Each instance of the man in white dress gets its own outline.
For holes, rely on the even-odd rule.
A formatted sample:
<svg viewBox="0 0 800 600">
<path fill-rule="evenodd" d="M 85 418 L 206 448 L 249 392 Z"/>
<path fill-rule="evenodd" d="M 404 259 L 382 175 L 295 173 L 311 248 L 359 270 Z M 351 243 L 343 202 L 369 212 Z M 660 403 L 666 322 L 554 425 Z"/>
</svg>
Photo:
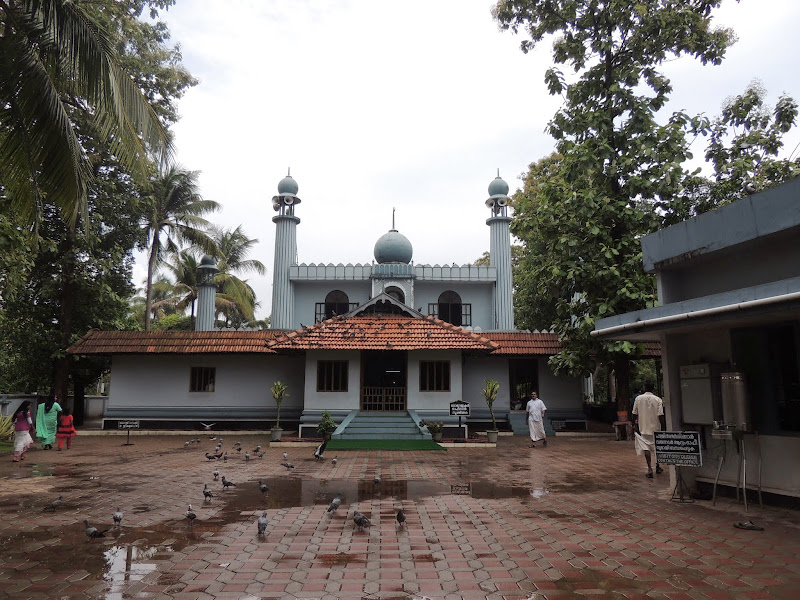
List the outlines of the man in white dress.
<svg viewBox="0 0 800 600">
<path fill-rule="evenodd" d="M 537 392 L 533 390 L 531 397 L 526 406 L 526 410 L 530 436 L 531 438 L 531 448 L 535 447 L 535 443 L 541 440 L 543 442 L 543 446 L 547 446 L 546 434 L 544 429 L 543 420 L 547 409 L 543 401 L 539 398 Z"/>
<path fill-rule="evenodd" d="M 664 429 L 665 418 L 662 399 L 654 394 L 654 385 L 651 380 L 644 383 L 644 393 L 636 397 L 632 411 L 635 433 L 635 449 L 638 456 L 644 454 L 648 469 L 646 478 L 653 478 L 653 471 L 651 461 L 651 455 L 654 450 L 654 432 Z M 656 468 L 656 474 L 661 474 L 664 470 L 657 463 Z"/>
</svg>

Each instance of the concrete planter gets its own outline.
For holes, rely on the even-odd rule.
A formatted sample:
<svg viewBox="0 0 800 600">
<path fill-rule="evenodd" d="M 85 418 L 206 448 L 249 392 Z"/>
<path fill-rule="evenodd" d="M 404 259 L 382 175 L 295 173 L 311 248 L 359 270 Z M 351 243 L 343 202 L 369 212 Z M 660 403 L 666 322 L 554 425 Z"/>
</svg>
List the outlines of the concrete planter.
<svg viewBox="0 0 800 600">
<path fill-rule="evenodd" d="M 486 433 L 488 442 L 492 443 L 496 443 L 498 438 L 499 431 L 497 430 L 487 430 Z"/>
<path fill-rule="evenodd" d="M 282 428 L 272 428 L 271 431 L 271 441 L 280 441 L 282 436 Z"/>
</svg>

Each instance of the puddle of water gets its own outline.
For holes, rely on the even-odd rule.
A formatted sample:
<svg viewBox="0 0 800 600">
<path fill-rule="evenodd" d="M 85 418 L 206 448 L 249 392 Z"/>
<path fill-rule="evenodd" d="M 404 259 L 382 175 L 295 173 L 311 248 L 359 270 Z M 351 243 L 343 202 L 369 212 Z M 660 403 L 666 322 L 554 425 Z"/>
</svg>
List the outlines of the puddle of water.
<svg viewBox="0 0 800 600">
<path fill-rule="evenodd" d="M 150 562 L 144 562 L 153 557 L 159 551 L 159 547 L 140 547 L 130 545 L 126 546 L 115 546 L 103 553 L 103 557 L 106 563 L 106 568 L 103 579 L 109 582 L 109 588 L 104 596 L 105 600 L 122 600 L 126 585 L 132 582 L 140 581 L 149 573 L 157 569 L 157 564 Z"/>
<path fill-rule="evenodd" d="M 581 572 L 582 577 L 578 579 L 570 578 L 562 578 L 555 582 L 557 589 L 567 592 L 576 593 L 583 595 L 598 594 L 594 590 L 612 593 L 612 597 L 624 598 L 636 591 L 643 594 L 649 590 L 653 582 L 624 578 L 611 571 L 602 572 L 584 568 Z"/>
</svg>

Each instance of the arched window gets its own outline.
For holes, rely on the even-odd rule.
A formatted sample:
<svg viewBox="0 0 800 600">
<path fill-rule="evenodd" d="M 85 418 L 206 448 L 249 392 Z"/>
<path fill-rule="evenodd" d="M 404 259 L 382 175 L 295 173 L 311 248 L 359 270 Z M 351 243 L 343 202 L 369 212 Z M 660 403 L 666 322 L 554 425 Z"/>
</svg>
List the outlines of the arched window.
<svg viewBox="0 0 800 600">
<path fill-rule="evenodd" d="M 385 289 L 386 294 L 398 301 L 405 304 L 405 295 L 402 289 L 398 287 L 394 286 L 390 286 Z"/>
<path fill-rule="evenodd" d="M 462 303 L 460 295 L 454 291 L 450 290 L 444 292 L 439 296 L 436 311 L 438 318 L 457 326 L 467 326 L 471 325 L 471 305 L 466 305 Z"/>
<path fill-rule="evenodd" d="M 343 315 L 350 311 L 352 307 L 349 302 L 349 299 L 346 293 L 340 290 L 333 290 L 326 295 L 324 303 L 316 303 L 316 307 L 315 322 L 320 322 L 338 315 Z"/>
</svg>

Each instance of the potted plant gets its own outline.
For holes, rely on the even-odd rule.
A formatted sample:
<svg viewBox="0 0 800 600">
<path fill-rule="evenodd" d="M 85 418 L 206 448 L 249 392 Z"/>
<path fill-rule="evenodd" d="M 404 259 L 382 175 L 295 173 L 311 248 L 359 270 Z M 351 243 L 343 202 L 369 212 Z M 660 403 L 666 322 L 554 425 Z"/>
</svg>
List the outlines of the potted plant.
<svg viewBox="0 0 800 600">
<path fill-rule="evenodd" d="M 443 425 L 444 425 L 442 421 L 436 422 L 426 421 L 424 420 L 419 422 L 421 426 L 425 426 L 432 435 L 433 441 L 438 442 L 442 441 L 443 433 Z"/>
<path fill-rule="evenodd" d="M 317 430 L 324 440 L 329 440 L 337 427 L 336 422 L 332 419 L 332 415 L 328 410 L 324 410 L 321 415 L 321 419 L 317 426 Z"/>
<path fill-rule="evenodd" d="M 492 421 L 492 430 L 487 430 L 487 438 L 489 442 L 496 443 L 498 434 L 495 417 L 493 410 L 493 405 L 497 397 L 500 385 L 498 381 L 490 379 L 485 380 L 485 385 L 481 393 L 484 397 L 487 403 Z"/>
<path fill-rule="evenodd" d="M 276 422 L 271 431 L 271 441 L 278 441 L 281 439 L 282 431 L 280 424 L 280 413 L 282 401 L 289 396 L 286 385 L 280 381 L 275 381 L 270 389 L 271 392 L 277 407 Z"/>
</svg>

